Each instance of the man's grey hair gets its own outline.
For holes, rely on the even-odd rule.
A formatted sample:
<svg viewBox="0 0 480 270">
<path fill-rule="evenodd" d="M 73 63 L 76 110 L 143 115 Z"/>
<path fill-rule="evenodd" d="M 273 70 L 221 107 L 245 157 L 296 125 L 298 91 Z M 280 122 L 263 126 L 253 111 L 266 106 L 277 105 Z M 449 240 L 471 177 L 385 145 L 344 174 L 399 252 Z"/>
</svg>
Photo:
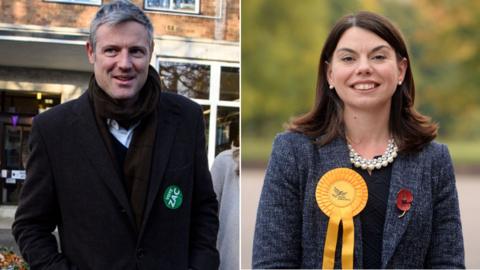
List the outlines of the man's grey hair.
<svg viewBox="0 0 480 270">
<path fill-rule="evenodd" d="M 125 0 L 118 0 L 104 5 L 99 9 L 91 23 L 90 28 L 89 42 L 92 46 L 94 51 L 96 46 L 96 33 L 99 27 L 104 24 L 111 25 L 117 25 L 126 22 L 130 21 L 134 21 L 139 23 L 145 27 L 147 31 L 147 35 L 149 46 L 153 41 L 153 26 L 151 22 L 144 12 L 140 8 L 133 4 L 129 1 Z"/>
</svg>

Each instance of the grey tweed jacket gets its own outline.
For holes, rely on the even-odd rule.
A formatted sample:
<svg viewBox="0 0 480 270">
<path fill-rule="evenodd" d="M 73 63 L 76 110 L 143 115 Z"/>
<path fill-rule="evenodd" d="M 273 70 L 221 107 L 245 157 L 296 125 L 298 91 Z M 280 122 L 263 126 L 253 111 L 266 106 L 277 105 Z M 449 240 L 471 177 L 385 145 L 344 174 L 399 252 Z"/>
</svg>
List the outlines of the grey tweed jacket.
<svg viewBox="0 0 480 270">
<path fill-rule="evenodd" d="M 300 268 L 309 269 L 322 267 L 323 250 L 328 221 L 328 217 L 318 207 L 315 198 L 315 191 L 319 178 L 329 170 L 341 167 L 351 167 L 347 145 L 343 139 L 337 139 L 322 147 L 315 146 L 305 135 L 287 132 L 277 136 L 273 146 L 273 150 L 266 174 L 257 215 L 253 253 L 253 268 Z M 383 234 L 383 245 L 381 257 L 381 268 L 465 268 L 463 239 L 455 180 L 451 159 L 446 146 L 433 142 L 417 154 L 400 154 L 393 164 L 386 216 Z M 402 219 L 398 217 L 400 213 L 396 205 L 396 196 L 400 189 L 409 189 L 414 197 L 411 208 Z M 355 229 L 354 268 L 362 268 L 362 237 L 360 220 L 357 215 L 354 219 Z M 334 268 L 341 267 L 338 251 Z"/>
</svg>

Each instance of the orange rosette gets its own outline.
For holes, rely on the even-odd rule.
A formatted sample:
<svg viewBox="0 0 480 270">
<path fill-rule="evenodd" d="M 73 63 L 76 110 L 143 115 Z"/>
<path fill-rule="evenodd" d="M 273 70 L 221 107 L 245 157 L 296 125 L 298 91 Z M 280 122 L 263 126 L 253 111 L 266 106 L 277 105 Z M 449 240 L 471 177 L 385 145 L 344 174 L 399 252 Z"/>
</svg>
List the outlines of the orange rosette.
<svg viewBox="0 0 480 270">
<path fill-rule="evenodd" d="M 317 203 L 322 212 L 329 217 L 329 221 L 327 229 L 327 233 L 325 242 L 322 268 L 327 269 L 332 269 L 334 265 L 338 231 L 340 222 L 343 223 L 342 263 L 342 268 L 353 269 L 354 229 L 353 217 L 362 211 L 366 205 L 368 198 L 368 190 L 365 182 L 361 175 L 349 168 L 338 168 L 329 171 L 322 176 L 317 185 L 315 194 Z"/>
</svg>

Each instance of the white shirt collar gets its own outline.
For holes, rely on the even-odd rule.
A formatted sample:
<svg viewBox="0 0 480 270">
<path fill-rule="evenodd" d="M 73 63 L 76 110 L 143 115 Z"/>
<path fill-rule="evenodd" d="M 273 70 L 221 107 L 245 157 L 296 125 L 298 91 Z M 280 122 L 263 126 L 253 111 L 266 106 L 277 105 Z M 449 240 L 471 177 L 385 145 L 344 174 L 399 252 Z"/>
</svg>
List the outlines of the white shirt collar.
<svg viewBox="0 0 480 270">
<path fill-rule="evenodd" d="M 134 130 L 140 123 L 140 121 L 131 126 L 128 130 L 120 126 L 116 120 L 112 119 L 107 119 L 106 122 L 110 133 L 123 145 L 127 148 L 128 148 L 132 139 Z"/>
</svg>

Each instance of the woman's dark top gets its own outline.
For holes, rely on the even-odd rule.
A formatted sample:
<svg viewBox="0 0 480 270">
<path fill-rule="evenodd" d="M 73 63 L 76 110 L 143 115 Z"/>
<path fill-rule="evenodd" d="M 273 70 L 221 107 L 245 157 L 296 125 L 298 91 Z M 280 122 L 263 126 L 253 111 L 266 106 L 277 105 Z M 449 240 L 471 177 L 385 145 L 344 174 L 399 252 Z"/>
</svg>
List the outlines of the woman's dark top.
<svg viewBox="0 0 480 270">
<path fill-rule="evenodd" d="M 379 169 L 372 170 L 372 176 L 365 170 L 358 168 L 352 168 L 364 178 L 368 188 L 368 200 L 366 206 L 360 215 L 362 226 L 363 268 L 368 269 L 376 269 L 381 268 L 381 257 L 383 238 L 383 231 L 385 220 L 390 184 L 392 165 Z"/>
</svg>

